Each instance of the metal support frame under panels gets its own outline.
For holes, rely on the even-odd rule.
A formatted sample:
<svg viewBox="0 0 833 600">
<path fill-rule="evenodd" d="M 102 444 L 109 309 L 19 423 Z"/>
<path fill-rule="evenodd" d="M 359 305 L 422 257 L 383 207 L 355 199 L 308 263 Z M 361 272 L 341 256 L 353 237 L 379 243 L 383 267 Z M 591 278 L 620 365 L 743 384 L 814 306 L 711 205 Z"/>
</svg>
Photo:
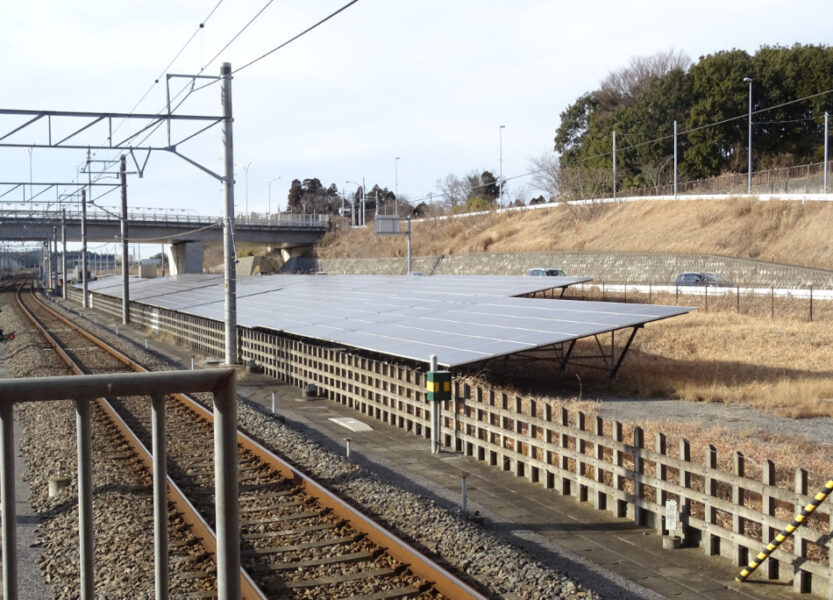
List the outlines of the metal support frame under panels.
<svg viewBox="0 0 833 600">
<path fill-rule="evenodd" d="M 556 299 L 555 290 L 561 290 L 557 298 L 562 300 L 568 288 L 571 284 L 562 286 L 557 286 L 543 290 L 536 291 L 530 294 L 528 297 L 533 298 L 537 298 L 539 293 L 541 296 L 541 298 L 547 298 Z M 551 292 L 549 296 L 547 296 L 547 292 Z"/>
<path fill-rule="evenodd" d="M 632 327 L 625 345 L 617 355 L 615 344 L 615 334 L 617 330 L 610 331 L 610 349 L 606 350 L 600 339 L 599 334 L 582 338 L 576 338 L 567 342 L 561 342 L 550 347 L 521 352 L 485 361 L 486 365 L 500 358 L 507 359 L 511 357 L 525 359 L 530 362 L 554 359 L 559 364 L 559 371 L 565 371 L 568 364 L 580 365 L 587 368 L 607 370 L 611 379 L 616 378 L 619 369 L 632 344 L 638 330 L 644 327 L 644 323 Z M 573 353 L 579 339 L 593 339 L 599 351 L 598 353 L 575 355 Z M 604 367 L 591 363 L 600 359 L 604 362 Z M 552 351 L 552 356 L 542 356 L 542 351 Z"/>
</svg>

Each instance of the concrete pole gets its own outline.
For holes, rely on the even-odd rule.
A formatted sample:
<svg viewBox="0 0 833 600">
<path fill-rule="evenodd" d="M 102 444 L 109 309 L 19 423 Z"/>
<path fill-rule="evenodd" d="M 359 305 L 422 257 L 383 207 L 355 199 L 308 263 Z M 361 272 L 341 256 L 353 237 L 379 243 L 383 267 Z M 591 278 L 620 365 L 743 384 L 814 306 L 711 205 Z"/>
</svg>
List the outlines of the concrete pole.
<svg viewBox="0 0 833 600">
<path fill-rule="evenodd" d="M 63 300 L 67 298 L 68 275 L 67 270 L 67 258 L 66 235 L 66 222 L 65 209 L 62 209 L 61 226 L 62 254 L 62 271 L 63 275 L 62 296 Z"/>
<path fill-rule="evenodd" d="M 616 199 L 616 134 L 615 129 L 612 133 L 612 150 L 613 148 L 612 156 L 613 178 L 613 198 Z"/>
<path fill-rule="evenodd" d="M 57 227 L 53 226 L 52 239 L 52 248 L 53 246 L 51 266 L 53 275 L 53 279 L 51 288 L 53 295 L 57 294 L 58 288 L 58 252 Z"/>
<path fill-rule="evenodd" d="M 81 189 L 81 203 L 82 207 L 81 214 L 81 228 L 82 248 L 81 255 L 82 277 L 82 307 L 87 309 L 88 305 L 87 256 L 87 238 L 86 215 L 86 189 Z"/>
<path fill-rule="evenodd" d="M 826 195 L 828 191 L 828 169 L 829 165 L 828 161 L 829 131 L 829 113 L 825 112 L 824 142 L 824 176 L 823 191 Z"/>
<path fill-rule="evenodd" d="M 748 77 L 743 80 L 748 83 L 749 87 L 748 96 L 748 190 L 748 194 L 752 194 L 752 89 L 753 79 Z"/>
<path fill-rule="evenodd" d="M 407 274 L 410 275 L 412 270 L 411 245 L 411 220 L 410 215 L 407 218 L 407 270 Z"/>
<path fill-rule="evenodd" d="M 236 329 L 236 284 L 235 259 L 233 245 L 234 207 L 233 141 L 232 114 L 231 63 L 223 63 L 221 70 L 222 85 L 221 92 L 221 102 L 223 110 L 223 118 L 222 135 L 224 143 L 224 154 L 225 170 L 223 183 L 225 196 L 224 219 L 224 242 L 225 324 L 225 364 L 230 365 L 237 364 Z"/>
<path fill-rule="evenodd" d="M 122 244 L 122 286 L 123 290 L 122 309 L 122 324 L 126 325 L 130 323 L 129 306 L 129 280 L 128 229 L 127 192 L 126 163 L 126 158 L 123 154 L 120 158 L 120 180 L 121 186 L 120 229 Z"/>
<path fill-rule="evenodd" d="M 673 138 L 674 150 L 673 154 L 674 168 L 674 198 L 677 199 L 678 195 L 678 153 L 677 130 L 677 122 L 678 121 L 674 120 L 673 125 Z"/>
<path fill-rule="evenodd" d="M 45 290 L 48 292 L 52 285 L 53 279 L 52 268 L 51 245 L 50 240 L 45 240 L 43 243 L 45 270 Z"/>
</svg>

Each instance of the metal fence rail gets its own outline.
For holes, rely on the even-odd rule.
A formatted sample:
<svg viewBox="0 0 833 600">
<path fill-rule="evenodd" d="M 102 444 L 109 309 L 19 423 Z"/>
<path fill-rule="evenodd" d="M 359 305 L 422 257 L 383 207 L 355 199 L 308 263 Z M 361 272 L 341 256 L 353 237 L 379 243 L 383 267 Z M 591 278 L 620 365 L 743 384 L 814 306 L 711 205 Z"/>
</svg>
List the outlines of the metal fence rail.
<svg viewBox="0 0 833 600">
<path fill-rule="evenodd" d="M 92 514 L 92 465 L 90 403 L 95 398 L 146 395 L 153 397 L 153 467 L 155 474 L 166 473 L 166 456 L 164 452 L 165 394 L 174 393 L 211 392 L 214 397 L 215 483 L 217 493 L 216 510 L 218 595 L 226 600 L 240 597 L 239 518 L 237 514 L 237 485 L 227 485 L 224 465 L 237 466 L 235 374 L 233 369 L 211 369 L 211 370 L 30 378 L 0 380 L 0 496 L 2 515 L 3 599 L 16 600 L 18 596 L 17 582 L 13 405 L 18 402 L 38 402 L 70 399 L 75 401 L 78 457 L 80 576 L 81 583 L 79 595 L 84 600 L 94 599 L 93 519 Z M 154 476 L 154 512 L 156 579 L 157 597 L 167 598 L 168 582 L 167 561 L 167 485 L 164 477 Z"/>
<path fill-rule="evenodd" d="M 666 435 L 658 433 L 653 448 L 646 446 L 642 428 L 634 428 L 632 440 L 626 440 L 622 423 L 607 423 L 598 417 L 591 424 L 582 412 L 554 411 L 548 404 L 456 378 L 454 400 L 443 404 L 441 444 L 564 495 L 592 503 L 595 507 L 655 528 L 658 533 L 679 536 L 684 544 L 701 547 L 707 555 L 722 555 L 741 567 L 760 546 L 788 524 L 793 512 L 813 499 L 808 495 L 809 475 L 799 468 L 790 476 L 791 486 L 776 480 L 776 464 L 766 459 L 760 479 L 748 477 L 744 455 L 734 453 L 730 472 L 719 467 L 716 449 L 705 447 L 703 464 L 693 463 L 690 443 L 682 439 L 675 455 L 667 449 Z M 253 360 L 270 376 L 298 386 L 313 384 L 330 399 L 372 418 L 431 439 L 431 408 L 425 396 L 425 374 L 419 370 L 333 348 L 239 327 L 238 340 L 242 360 Z M 788 545 L 775 551 L 762 576 L 773 580 L 792 581 L 797 591 L 811 591 L 833 600 L 833 509 L 815 513 L 811 523 Z M 213 356 L 223 356 L 223 323 L 131 302 L 131 320 L 181 344 L 189 345 Z M 120 300 L 95 295 L 95 308 L 120 316 Z M 665 524 L 667 501 L 678 503 L 677 525 L 669 532 Z M 80 302 L 79 291 L 71 295 Z"/>
</svg>

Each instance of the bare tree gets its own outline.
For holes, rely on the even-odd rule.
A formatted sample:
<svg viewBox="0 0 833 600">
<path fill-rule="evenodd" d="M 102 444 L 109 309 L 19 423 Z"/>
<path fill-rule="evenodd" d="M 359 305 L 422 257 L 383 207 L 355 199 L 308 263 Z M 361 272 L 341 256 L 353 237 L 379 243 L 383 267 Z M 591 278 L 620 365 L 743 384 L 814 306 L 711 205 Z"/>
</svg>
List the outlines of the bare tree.
<svg viewBox="0 0 833 600">
<path fill-rule="evenodd" d="M 558 196 L 561 188 L 560 183 L 560 164 L 558 156 L 552 152 L 547 151 L 536 157 L 529 159 L 530 172 L 531 176 L 531 187 L 543 193 L 552 199 Z"/>
<path fill-rule="evenodd" d="M 635 57 L 631 58 L 628 66 L 610 73 L 601 83 L 599 90 L 595 92 L 595 99 L 605 109 L 610 110 L 620 105 L 629 105 L 636 99 L 653 79 L 662 77 L 672 70 L 679 69 L 686 71 L 691 64 L 691 59 L 681 51 L 677 51 L 672 48 L 667 51 L 661 51 L 651 56 Z"/>
<path fill-rule="evenodd" d="M 465 203 L 471 192 L 471 184 L 468 177 L 460 178 L 453 174 L 449 174 L 444 180 L 438 180 L 436 186 L 440 191 L 444 199 L 444 204 L 448 207 L 453 207 Z"/>
</svg>

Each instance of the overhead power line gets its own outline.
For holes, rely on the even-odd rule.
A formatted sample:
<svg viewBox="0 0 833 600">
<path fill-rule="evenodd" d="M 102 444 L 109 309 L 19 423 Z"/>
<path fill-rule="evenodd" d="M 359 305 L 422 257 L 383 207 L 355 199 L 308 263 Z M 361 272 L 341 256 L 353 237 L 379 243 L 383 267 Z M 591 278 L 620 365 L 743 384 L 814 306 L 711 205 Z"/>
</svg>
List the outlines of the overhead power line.
<svg viewBox="0 0 833 600">
<path fill-rule="evenodd" d="M 300 38 L 336 16 L 358 2 L 358 0 L 352 0 L 340 8 L 290 39 L 255 59 L 245 64 L 234 71 L 235 74 L 262 60 Z"/>
</svg>

